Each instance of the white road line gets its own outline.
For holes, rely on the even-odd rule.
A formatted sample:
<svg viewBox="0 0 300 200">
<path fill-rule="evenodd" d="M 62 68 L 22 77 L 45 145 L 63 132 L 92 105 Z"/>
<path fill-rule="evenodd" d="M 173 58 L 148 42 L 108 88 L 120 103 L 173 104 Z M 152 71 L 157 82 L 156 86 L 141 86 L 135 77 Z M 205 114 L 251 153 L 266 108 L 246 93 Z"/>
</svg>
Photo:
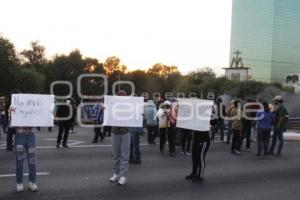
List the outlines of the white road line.
<svg viewBox="0 0 300 200">
<path fill-rule="evenodd" d="M 0 178 L 16 177 L 15 176 L 17 175 L 13 174 L 0 174 Z M 45 176 L 50 175 L 50 172 L 37 172 L 37 176 Z M 24 176 L 29 176 L 29 174 L 28 173 L 24 173 Z"/>
<path fill-rule="evenodd" d="M 112 145 L 78 145 L 76 146 L 69 146 L 69 148 L 92 148 L 107 147 L 112 147 Z M 37 146 L 36 149 L 56 149 L 56 146 Z M 142 146 L 150 146 L 149 144 L 139 144 Z M 4 150 L 6 148 L 0 148 L 0 150 Z M 62 146 L 61 149 L 64 149 Z M 154 145 L 150 145 L 152 146 Z"/>
</svg>

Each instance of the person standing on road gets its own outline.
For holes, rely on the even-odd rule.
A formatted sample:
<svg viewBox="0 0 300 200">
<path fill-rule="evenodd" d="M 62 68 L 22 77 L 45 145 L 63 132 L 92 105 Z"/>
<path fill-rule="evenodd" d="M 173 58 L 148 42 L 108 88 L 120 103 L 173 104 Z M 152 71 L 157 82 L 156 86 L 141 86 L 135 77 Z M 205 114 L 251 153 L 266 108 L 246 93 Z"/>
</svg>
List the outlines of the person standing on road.
<svg viewBox="0 0 300 200">
<path fill-rule="evenodd" d="M 224 119 L 226 115 L 226 109 L 222 102 L 222 98 L 218 98 L 216 103 L 214 107 L 215 107 L 215 111 L 217 116 L 216 124 L 214 126 L 212 130 L 212 133 L 211 140 L 214 140 L 215 134 L 216 133 L 220 130 L 220 141 L 223 142 L 224 142 L 224 132 L 225 126 Z"/>
<path fill-rule="evenodd" d="M 174 157 L 175 156 L 176 146 L 176 141 L 177 129 L 176 125 L 178 109 L 178 101 L 177 103 L 176 99 L 172 98 L 171 101 L 173 102 L 167 101 L 168 102 L 166 103 L 170 105 L 170 109 L 167 110 L 166 115 L 167 113 L 167 118 L 169 122 L 169 127 L 167 132 L 169 147 L 169 153 L 170 157 Z"/>
<path fill-rule="evenodd" d="M 288 118 L 288 113 L 286 109 L 283 105 L 283 100 L 282 96 L 276 96 L 274 99 L 275 107 L 276 105 L 275 112 L 274 131 L 273 130 L 272 142 L 271 147 L 269 153 L 273 155 L 274 155 L 275 145 L 276 147 L 277 138 L 279 141 L 279 145 L 278 149 L 276 153 L 276 156 L 281 156 L 282 149 L 283 145 L 283 133 L 286 127 L 286 125 Z"/>
<path fill-rule="evenodd" d="M 120 185 L 123 185 L 127 184 L 127 178 L 129 166 L 130 148 L 130 141 L 131 137 L 130 132 L 130 128 L 128 127 L 112 127 L 112 138 L 113 160 L 113 176 L 109 180 L 113 183 L 117 182 L 119 186 Z M 127 96 L 127 93 L 123 90 L 119 90 L 117 93 L 118 96 Z"/>
<path fill-rule="evenodd" d="M 67 142 L 68 140 L 69 131 L 71 127 L 75 120 L 76 112 L 76 111 L 72 104 L 70 99 L 68 99 L 65 101 L 67 105 L 58 105 L 58 107 L 56 113 L 56 117 L 61 118 L 63 119 L 58 120 L 59 128 L 58 136 L 57 139 L 57 143 L 56 147 L 59 148 L 62 140 L 64 141 L 62 143 L 63 147 L 68 148 Z"/>
<path fill-rule="evenodd" d="M 272 112 L 270 112 L 270 110 L 269 106 L 267 102 L 263 102 L 263 110 L 257 113 L 256 116 L 257 122 L 256 120 L 257 126 L 257 134 L 258 132 L 257 139 L 257 155 L 255 156 L 261 156 L 262 151 L 263 149 L 264 156 L 266 156 L 268 152 L 269 144 L 270 140 L 271 132 L 272 125 L 274 120 L 274 116 Z"/>
<path fill-rule="evenodd" d="M 163 157 L 165 152 L 165 147 L 166 139 L 169 127 L 169 122 L 167 116 L 167 111 L 170 107 L 170 102 L 165 101 L 165 102 L 161 104 L 159 109 L 157 113 L 157 117 L 159 122 L 159 126 L 160 144 L 160 152 Z M 169 140 L 169 148 L 171 154 L 170 146 L 171 144 Z"/>
<path fill-rule="evenodd" d="M 103 128 L 101 126 L 103 123 L 103 117 L 104 111 L 103 107 L 100 103 L 99 101 L 99 105 L 96 105 L 93 110 L 94 110 L 95 113 L 96 111 L 96 115 L 94 121 L 95 125 L 94 130 L 94 134 L 95 132 L 94 138 L 92 143 L 98 143 L 99 139 L 100 136 L 100 142 L 102 142 L 105 138 L 104 134 L 102 130 Z"/>
<path fill-rule="evenodd" d="M 143 163 L 141 161 L 140 142 L 140 136 L 143 135 L 144 131 L 144 128 L 142 127 L 134 127 L 130 128 L 131 137 L 130 152 L 130 158 L 129 162 L 132 164 L 139 164 Z"/>
<path fill-rule="evenodd" d="M 15 137 L 14 150 L 15 154 L 16 170 L 16 183 L 17 181 L 16 190 L 18 192 L 23 192 L 24 190 L 23 177 L 23 165 L 25 158 L 25 153 L 27 160 L 28 164 L 29 180 L 29 189 L 34 192 L 38 190 L 38 187 L 36 183 L 36 156 L 35 151 L 36 153 L 35 142 L 35 137 L 34 128 L 32 127 L 11 127 L 9 128 L 14 128 L 15 132 Z M 10 107 L 8 111 L 9 118 L 9 124 L 11 121 L 11 114 L 16 111 L 16 108 Z M 12 93 L 20 93 L 19 89 Z"/>
<path fill-rule="evenodd" d="M 232 130 L 233 134 L 232 141 L 231 149 L 231 153 L 235 153 L 237 155 L 241 155 L 241 149 L 240 151 L 243 134 L 243 130 L 242 115 L 242 111 L 240 101 L 235 101 L 234 104 L 234 108 L 232 109 L 232 113 L 230 114 L 233 119 L 232 124 Z"/>
<path fill-rule="evenodd" d="M 148 137 L 147 138 L 148 144 L 155 144 L 155 140 L 158 135 L 158 125 L 156 116 L 157 112 L 156 106 L 152 100 L 148 100 L 145 105 L 145 109 L 144 114 L 145 114 L 146 128 L 148 133 Z"/>
</svg>

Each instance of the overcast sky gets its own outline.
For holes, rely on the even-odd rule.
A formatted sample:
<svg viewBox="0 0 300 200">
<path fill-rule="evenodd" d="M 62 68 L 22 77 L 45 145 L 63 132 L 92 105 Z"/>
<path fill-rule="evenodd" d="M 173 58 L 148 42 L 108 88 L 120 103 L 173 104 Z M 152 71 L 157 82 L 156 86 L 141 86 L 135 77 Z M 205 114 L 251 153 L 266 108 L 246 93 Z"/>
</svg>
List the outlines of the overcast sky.
<svg viewBox="0 0 300 200">
<path fill-rule="evenodd" d="M 102 62 L 109 56 L 117 56 L 130 69 L 145 69 L 159 62 L 169 65 L 176 65 L 182 73 L 206 66 L 211 66 L 219 75 L 225 72 L 220 68 L 228 66 L 229 58 L 232 0 L 71 0 L 0 0 L 1 9 L 0 16 L 0 34 L 9 39 L 14 43 L 18 51 L 29 47 L 30 41 L 37 40 L 46 47 L 47 57 L 51 58 L 55 53 L 68 54 L 71 50 L 78 48 L 84 56 L 95 57 Z"/>
</svg>

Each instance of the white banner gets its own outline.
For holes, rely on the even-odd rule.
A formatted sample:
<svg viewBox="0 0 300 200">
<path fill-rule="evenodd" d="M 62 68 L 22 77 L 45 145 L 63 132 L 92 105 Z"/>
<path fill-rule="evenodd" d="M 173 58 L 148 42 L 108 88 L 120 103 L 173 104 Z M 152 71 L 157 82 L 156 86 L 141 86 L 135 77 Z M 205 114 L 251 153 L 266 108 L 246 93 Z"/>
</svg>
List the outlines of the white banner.
<svg viewBox="0 0 300 200">
<path fill-rule="evenodd" d="M 16 127 L 45 127 L 54 126 L 54 118 L 53 114 L 54 104 L 54 95 L 49 95 L 29 94 L 13 94 L 11 101 L 11 110 L 12 108 L 11 117 L 11 126 Z"/>
<path fill-rule="evenodd" d="M 181 128 L 192 130 L 205 131 L 209 131 L 210 129 L 210 122 L 212 111 L 213 101 L 208 100 L 204 100 L 193 98 L 178 98 L 179 107 L 178 108 L 178 115 L 177 120 L 176 127 Z"/>
<path fill-rule="evenodd" d="M 105 96 L 104 101 L 104 118 L 103 125 L 107 126 L 126 127 L 142 127 L 143 125 L 143 118 L 142 113 L 143 115 L 144 98 L 142 97 L 124 96 Z"/>
</svg>

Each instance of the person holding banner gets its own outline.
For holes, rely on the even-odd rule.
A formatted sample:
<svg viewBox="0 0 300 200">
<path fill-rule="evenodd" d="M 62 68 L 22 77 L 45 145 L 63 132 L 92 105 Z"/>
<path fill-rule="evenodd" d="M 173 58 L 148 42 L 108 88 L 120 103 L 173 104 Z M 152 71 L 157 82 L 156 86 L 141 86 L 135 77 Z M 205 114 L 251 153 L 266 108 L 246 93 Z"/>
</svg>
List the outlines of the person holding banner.
<svg viewBox="0 0 300 200">
<path fill-rule="evenodd" d="M 113 183 L 117 182 L 120 186 L 128 184 L 127 183 L 127 178 L 129 166 L 130 148 L 130 142 L 131 136 L 129 127 L 112 127 L 112 137 L 113 159 L 113 176 L 109 180 Z M 123 90 L 119 90 L 117 93 L 118 96 L 127 96 L 127 93 Z"/>
<path fill-rule="evenodd" d="M 15 130 L 15 137 L 14 148 L 16 164 L 16 183 L 17 181 L 16 190 L 18 192 L 23 192 L 24 190 L 23 177 L 23 165 L 25 157 L 25 153 L 26 153 L 27 163 L 28 161 L 29 183 L 29 189 L 34 192 L 38 190 L 38 187 L 36 183 L 36 157 L 35 150 L 36 152 L 35 143 L 35 138 L 34 127 L 14 127 L 11 125 L 11 121 L 12 113 L 17 111 L 17 108 L 16 108 L 11 105 L 8 106 L 10 106 L 8 111 L 10 128 Z M 11 93 L 20 93 L 19 89 Z"/>
</svg>

